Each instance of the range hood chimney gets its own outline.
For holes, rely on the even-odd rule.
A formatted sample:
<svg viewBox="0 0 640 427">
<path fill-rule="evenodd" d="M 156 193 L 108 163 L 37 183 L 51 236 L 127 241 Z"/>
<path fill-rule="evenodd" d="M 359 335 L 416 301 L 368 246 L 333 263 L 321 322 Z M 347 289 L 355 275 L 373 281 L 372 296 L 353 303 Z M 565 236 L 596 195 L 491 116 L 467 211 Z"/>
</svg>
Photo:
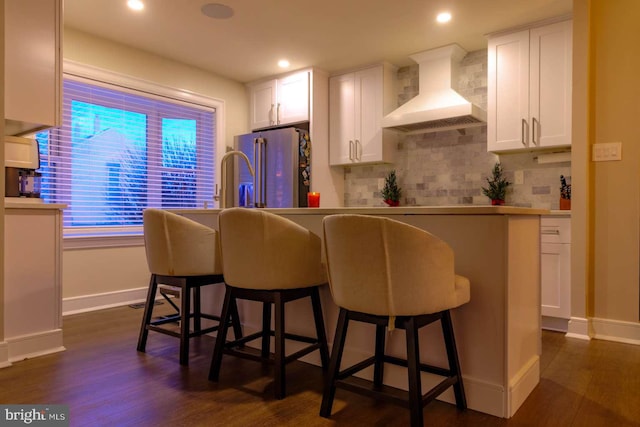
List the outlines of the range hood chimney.
<svg viewBox="0 0 640 427">
<path fill-rule="evenodd" d="M 419 64 L 419 94 L 383 118 L 382 123 L 383 128 L 391 128 L 410 133 L 422 133 L 479 126 L 486 123 L 486 112 L 465 99 L 452 88 L 452 80 L 458 76 L 458 65 L 467 52 L 455 43 L 439 48 L 415 54 L 410 57 Z"/>
</svg>

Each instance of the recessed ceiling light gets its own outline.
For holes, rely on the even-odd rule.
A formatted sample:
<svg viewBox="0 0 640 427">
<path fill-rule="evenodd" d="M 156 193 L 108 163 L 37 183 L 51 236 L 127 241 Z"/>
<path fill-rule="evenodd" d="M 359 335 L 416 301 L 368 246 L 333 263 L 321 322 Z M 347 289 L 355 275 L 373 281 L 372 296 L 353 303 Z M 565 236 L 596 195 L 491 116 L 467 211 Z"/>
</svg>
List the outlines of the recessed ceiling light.
<svg viewBox="0 0 640 427">
<path fill-rule="evenodd" d="M 281 68 L 288 68 L 290 65 L 289 61 L 285 59 L 282 59 L 278 61 L 278 66 Z"/>
<path fill-rule="evenodd" d="M 140 0 L 128 0 L 127 3 L 128 7 L 133 10 L 139 11 L 144 9 L 144 5 L 142 1 Z"/>
<path fill-rule="evenodd" d="M 217 3 L 209 3 L 201 6 L 201 12 L 205 15 L 212 18 L 217 19 L 228 19 L 234 15 L 234 10 L 230 7 L 226 5 Z"/>
<path fill-rule="evenodd" d="M 452 17 L 452 15 L 448 12 L 443 12 L 438 14 L 436 20 L 440 23 L 445 23 L 450 21 Z"/>
</svg>

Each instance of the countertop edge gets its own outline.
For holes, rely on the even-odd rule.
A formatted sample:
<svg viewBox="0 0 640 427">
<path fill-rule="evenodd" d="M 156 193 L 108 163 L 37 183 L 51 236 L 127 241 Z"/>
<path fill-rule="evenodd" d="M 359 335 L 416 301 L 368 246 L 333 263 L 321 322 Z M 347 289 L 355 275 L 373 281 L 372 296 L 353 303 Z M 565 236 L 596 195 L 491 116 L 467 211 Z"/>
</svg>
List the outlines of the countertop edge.
<svg viewBox="0 0 640 427">
<path fill-rule="evenodd" d="M 359 207 L 307 208 L 264 208 L 265 211 L 287 215 L 310 215 L 319 214 L 323 215 L 332 214 L 365 214 L 388 215 L 549 215 L 551 211 L 547 209 L 528 208 L 509 206 L 423 206 L 421 207 Z M 219 213 L 222 209 L 202 209 L 195 208 L 191 209 L 168 209 L 169 211 L 181 214 L 190 213 Z"/>
</svg>

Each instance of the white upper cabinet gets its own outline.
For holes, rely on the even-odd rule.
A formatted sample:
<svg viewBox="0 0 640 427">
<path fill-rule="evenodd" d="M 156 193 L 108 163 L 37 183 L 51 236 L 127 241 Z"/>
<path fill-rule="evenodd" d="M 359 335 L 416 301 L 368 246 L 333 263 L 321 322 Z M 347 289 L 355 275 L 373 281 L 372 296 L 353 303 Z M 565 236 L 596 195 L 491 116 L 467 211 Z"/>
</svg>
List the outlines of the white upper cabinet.
<svg viewBox="0 0 640 427">
<path fill-rule="evenodd" d="M 309 121 L 309 71 L 302 71 L 284 77 L 250 85 L 251 130 Z"/>
<path fill-rule="evenodd" d="M 567 146 L 571 146 L 571 101 L 572 79 L 572 21 L 563 21 L 541 27 L 497 36 L 489 39 L 488 56 L 488 151 L 498 152 Z"/>
<path fill-rule="evenodd" d="M 396 132 L 381 127 L 381 120 L 384 115 L 393 109 L 395 93 L 393 89 L 393 83 L 395 76 L 395 69 L 387 65 L 381 65 L 341 75 L 330 78 L 329 112 L 330 163 L 332 166 L 371 163 L 391 162 L 397 136 Z"/>
<path fill-rule="evenodd" d="M 61 125 L 61 45 L 62 19 L 61 0 L 21 0 L 4 2 L 5 42 L 5 135 L 19 135 Z"/>
</svg>

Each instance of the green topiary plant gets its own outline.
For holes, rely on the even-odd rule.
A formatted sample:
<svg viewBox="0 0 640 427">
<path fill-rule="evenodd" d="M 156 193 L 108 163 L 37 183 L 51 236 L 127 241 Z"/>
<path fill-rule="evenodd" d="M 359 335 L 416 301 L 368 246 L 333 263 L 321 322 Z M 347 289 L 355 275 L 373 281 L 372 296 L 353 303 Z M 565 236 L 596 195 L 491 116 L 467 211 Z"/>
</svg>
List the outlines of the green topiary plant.
<svg viewBox="0 0 640 427">
<path fill-rule="evenodd" d="M 487 178 L 488 187 L 482 187 L 483 194 L 492 200 L 492 205 L 503 205 L 505 200 L 506 190 L 511 183 L 506 180 L 502 175 L 503 171 L 501 164 L 497 161 L 492 171 L 492 179 Z"/>
<path fill-rule="evenodd" d="M 396 171 L 392 170 L 385 178 L 385 183 L 381 193 L 384 202 L 390 206 L 398 206 L 399 202 L 402 192 L 401 188 L 397 184 L 397 180 Z"/>
</svg>

